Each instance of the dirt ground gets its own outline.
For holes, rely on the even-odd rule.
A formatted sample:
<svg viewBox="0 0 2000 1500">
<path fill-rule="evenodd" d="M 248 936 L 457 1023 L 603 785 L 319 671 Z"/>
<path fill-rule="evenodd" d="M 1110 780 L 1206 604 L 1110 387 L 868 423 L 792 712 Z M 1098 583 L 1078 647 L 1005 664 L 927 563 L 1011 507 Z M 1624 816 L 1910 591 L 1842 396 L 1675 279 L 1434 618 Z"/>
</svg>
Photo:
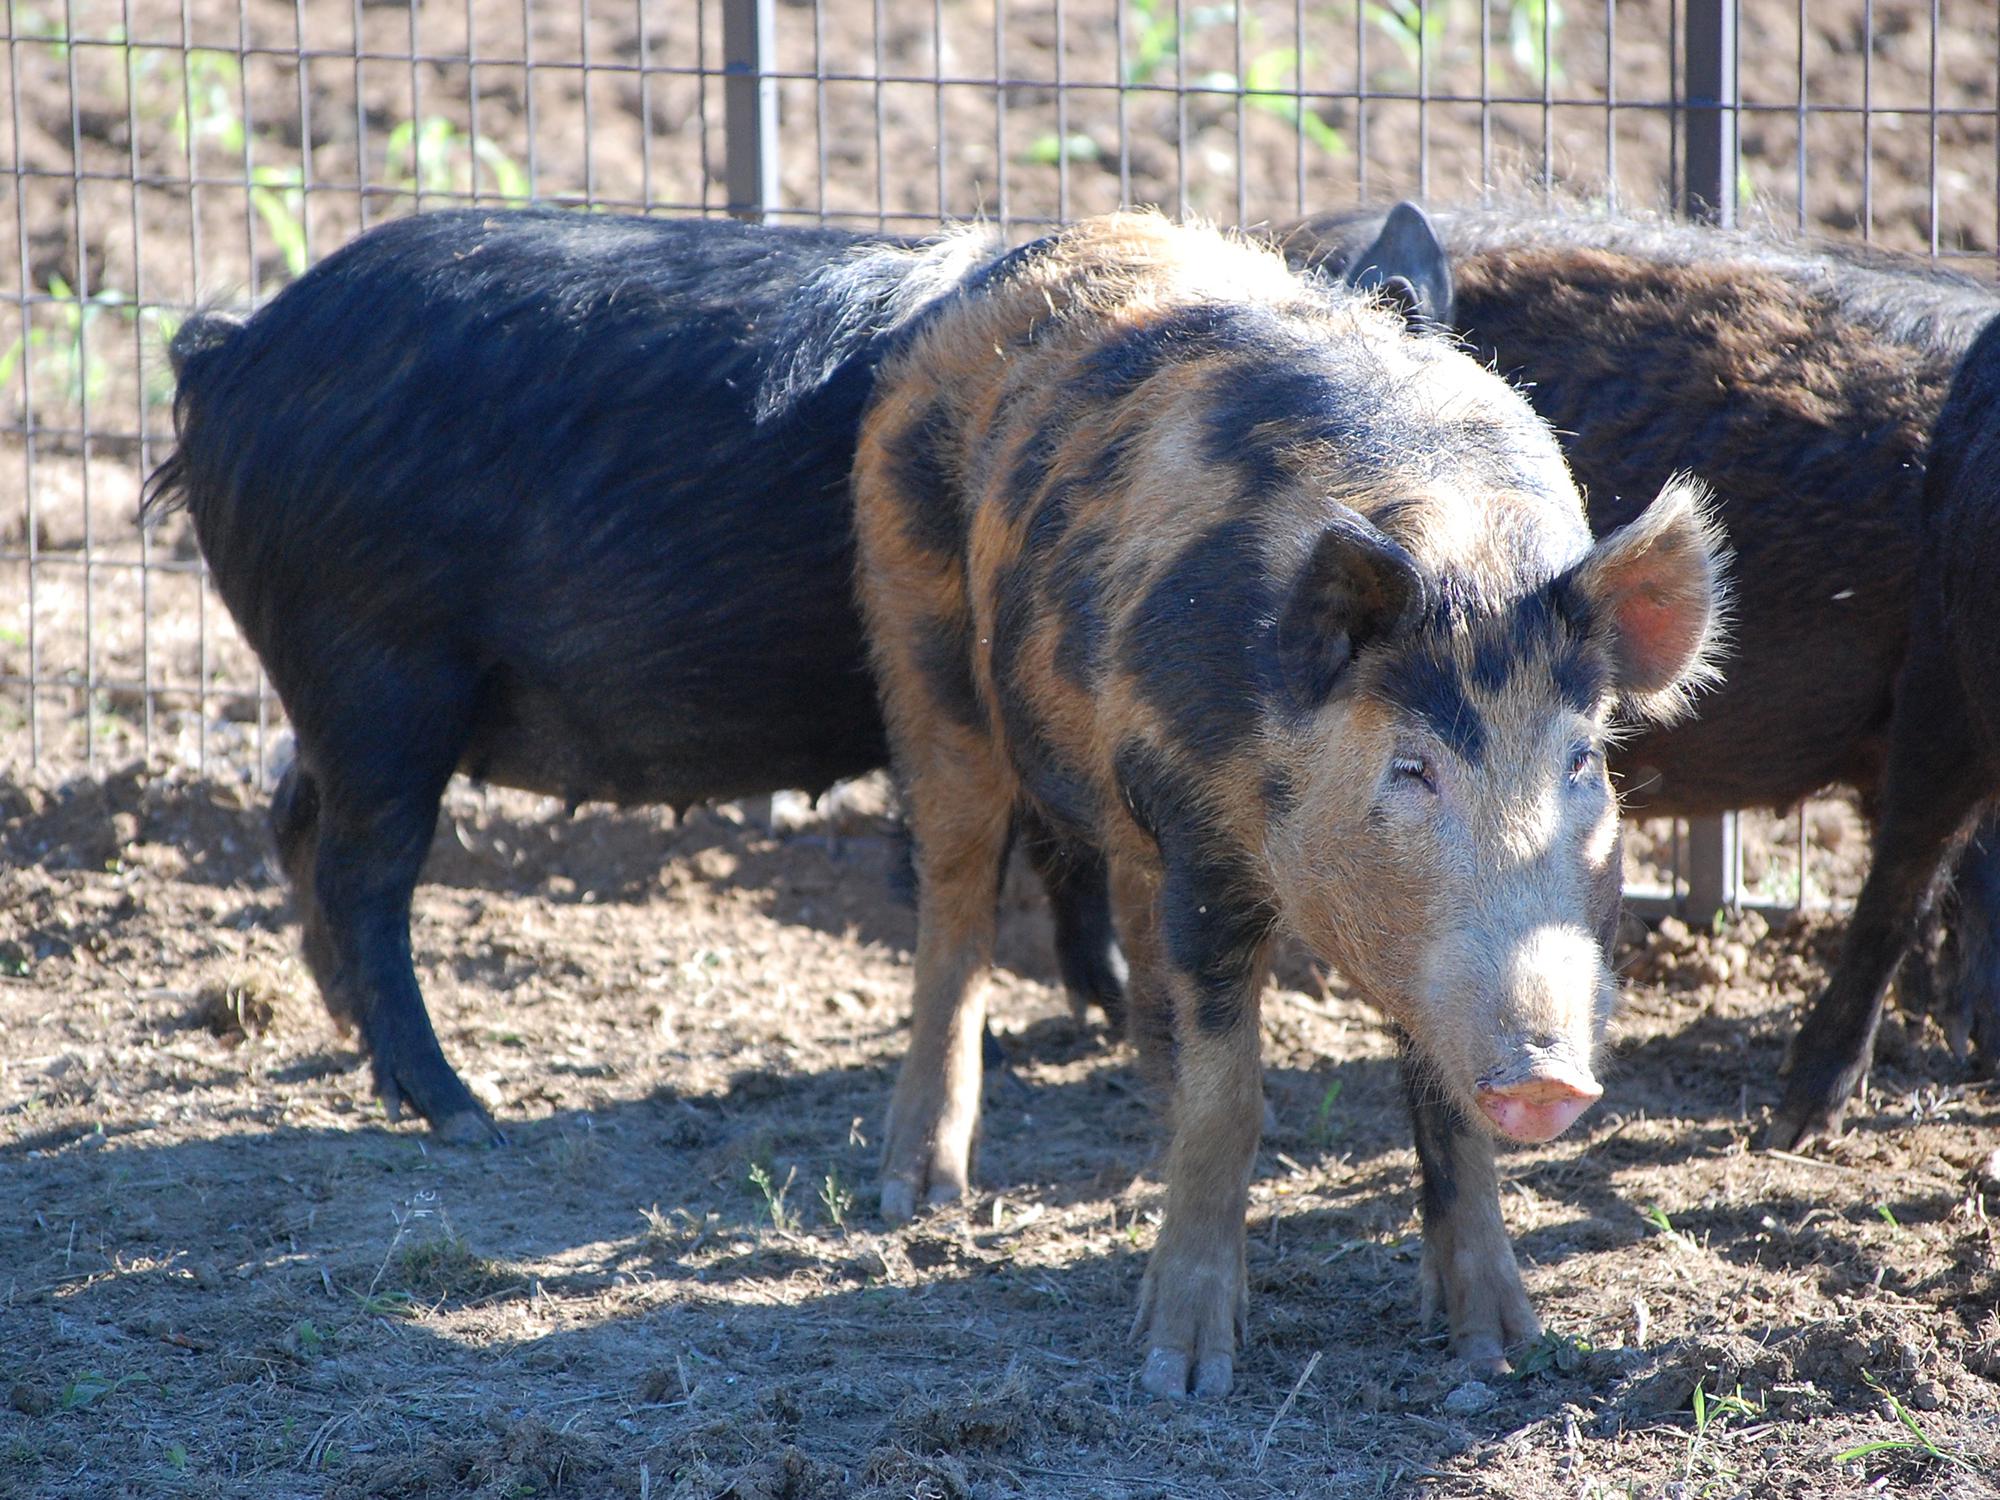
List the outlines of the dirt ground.
<svg viewBox="0 0 2000 1500">
<path fill-rule="evenodd" d="M 2000 1495 L 2000 1089 L 1969 1079 L 1927 1018 L 1891 1019 L 1868 1099 L 1841 1140 L 1799 1156 L 1754 1150 L 1793 1016 L 1824 976 L 1866 847 L 1847 803 L 1813 804 L 1804 872 L 1790 819 L 1751 820 L 1744 874 L 1759 895 L 1813 906 L 1798 922 L 1632 937 L 1619 1066 L 1605 1101 L 1566 1139 L 1509 1155 L 1505 1211 L 1550 1335 L 1507 1380 L 1468 1381 L 1412 1310 L 1418 1253 L 1414 1164 L 1386 1031 L 1366 1008 L 1292 964 L 1264 1011 L 1272 1116 L 1253 1187 L 1251 1340 L 1227 1404 L 1165 1407 L 1139 1394 L 1127 1325 L 1162 1201 L 1154 1119 L 1125 1049 L 1071 1020 L 1055 985 L 1044 916 L 1017 879 L 1008 900 L 994 1014 L 1012 1069 L 990 1087 L 981 1192 L 965 1207 L 884 1235 L 869 1210 L 879 1124 L 901 1044 L 914 922 L 890 889 L 896 848 L 877 787 L 771 829 L 736 808 L 673 819 L 455 787 L 416 915 L 419 968 L 445 1047 L 509 1128 L 503 1150 L 436 1148 L 417 1127 L 388 1125 L 301 969 L 265 859 L 258 776 L 282 717 L 200 575 L 182 522 L 143 538 L 133 524 L 140 477 L 166 450 L 163 337 L 197 299 L 257 299 L 370 221 L 479 190 L 711 212 L 721 203 L 721 8 L 713 1 L 44 0 L 11 5 L 0 130 L 18 252 L 1 258 L 0 439 L 0 1497 L 912 1497 Z M 1476 0 L 1429 0 L 1433 42 L 1422 63 L 1396 39 L 1402 1 L 1183 6 L 1179 53 L 1160 50 L 1169 3 L 1125 6 L 1124 73 L 1109 4 L 1013 5 L 997 63 L 991 1 L 786 0 L 778 6 L 782 204 L 791 213 L 916 230 L 943 213 L 1005 217 L 1011 233 L 1129 198 L 1253 223 L 1372 197 L 1539 174 L 1648 205 L 1664 198 L 1677 5 L 1562 6 L 1548 111 L 1514 26 L 1539 0 L 1493 0 L 1484 65 Z M 1752 217 L 1914 249 L 1994 250 L 1996 8 L 1982 0 L 1927 0 L 1744 0 L 1745 177 Z M 1305 138 L 1277 100 L 1165 91 L 1231 74 L 1305 92 Z M 1631 874 L 1657 881 L 1670 838 L 1658 827 L 1633 840 Z M 1496 103 L 1415 103 L 1417 83 Z"/>
<path fill-rule="evenodd" d="M 1550 1335 L 1509 1379 L 1469 1380 L 1412 1310 L 1419 1247 L 1413 1157 L 1386 1030 L 1365 1008 L 1292 966 L 1265 999 L 1270 1131 L 1257 1158 L 1249 1247 L 1254 1308 L 1237 1390 L 1225 1404 L 1165 1406 L 1142 1397 L 1127 1324 L 1162 1202 L 1153 1117 L 1126 1050 L 1071 1020 L 1053 978 L 1045 919 L 1018 879 L 1010 888 L 993 1008 L 1012 1074 L 990 1085 L 980 1190 L 966 1206 L 884 1234 L 869 1211 L 876 1136 L 901 1039 L 913 921 L 890 889 L 896 848 L 871 787 L 771 832 L 735 807 L 672 818 L 455 788 L 417 907 L 418 966 L 446 1049 L 507 1125 L 504 1149 L 445 1148 L 382 1119 L 358 1055 L 333 1030 L 300 966 L 265 864 L 257 799 L 228 782 L 132 772 L 0 782 L 0 1409 L 0 1494 L 11 1496 L 757 1496 L 1592 1496 L 2000 1495 L 2000 1184 L 1982 1164 L 2000 1141 L 2000 1090 L 1968 1082 L 1928 1021 L 1892 1019 L 1865 1107 L 1839 1142 L 1800 1156 L 1754 1150 L 1791 1020 L 1833 954 L 1831 919 L 1639 936 L 1622 956 L 1631 990 L 1607 1099 L 1566 1139 L 1506 1155 L 1505 1213 Z"/>
</svg>

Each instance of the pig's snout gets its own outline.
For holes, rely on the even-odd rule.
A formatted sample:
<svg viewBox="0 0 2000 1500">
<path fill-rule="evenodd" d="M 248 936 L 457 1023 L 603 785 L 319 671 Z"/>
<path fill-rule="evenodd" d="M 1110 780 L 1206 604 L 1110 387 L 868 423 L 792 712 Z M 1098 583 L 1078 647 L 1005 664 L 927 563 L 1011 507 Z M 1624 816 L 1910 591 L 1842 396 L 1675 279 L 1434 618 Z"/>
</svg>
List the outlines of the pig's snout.
<svg viewBox="0 0 2000 1500">
<path fill-rule="evenodd" d="M 1476 1099 L 1484 1115 L 1501 1134 L 1513 1140 L 1529 1143 L 1545 1142 L 1560 1135 L 1603 1094 L 1602 1086 L 1587 1074 L 1559 1066 L 1537 1071 L 1511 1082 L 1480 1087 Z"/>
</svg>

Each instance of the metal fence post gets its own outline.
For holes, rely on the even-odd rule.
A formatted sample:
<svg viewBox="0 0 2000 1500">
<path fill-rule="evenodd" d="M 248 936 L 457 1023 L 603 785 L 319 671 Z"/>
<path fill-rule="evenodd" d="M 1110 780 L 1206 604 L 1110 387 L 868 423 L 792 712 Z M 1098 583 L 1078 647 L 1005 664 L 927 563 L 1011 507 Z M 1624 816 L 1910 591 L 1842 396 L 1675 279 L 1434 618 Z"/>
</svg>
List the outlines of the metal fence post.
<svg viewBox="0 0 2000 1500">
<path fill-rule="evenodd" d="M 1687 0 L 1685 36 L 1683 121 L 1685 176 L 1681 196 L 1681 209 L 1688 217 L 1726 226 L 1734 224 L 1737 191 L 1739 102 L 1737 63 L 1738 0 Z"/>
<path fill-rule="evenodd" d="M 1683 108 L 1684 168 L 1680 207 L 1687 217 L 1726 227 L 1734 224 L 1739 166 L 1737 42 L 1738 0 L 1687 0 L 1684 61 L 1685 101 Z M 1738 816 L 1734 813 L 1688 820 L 1686 919 L 1706 925 L 1724 908 L 1737 908 L 1742 900 L 1738 884 Z"/>
<path fill-rule="evenodd" d="M 776 86 L 774 77 L 774 0 L 722 0 L 723 16 L 724 73 L 725 183 L 728 213 L 758 223 L 775 204 L 778 194 Z"/>
</svg>

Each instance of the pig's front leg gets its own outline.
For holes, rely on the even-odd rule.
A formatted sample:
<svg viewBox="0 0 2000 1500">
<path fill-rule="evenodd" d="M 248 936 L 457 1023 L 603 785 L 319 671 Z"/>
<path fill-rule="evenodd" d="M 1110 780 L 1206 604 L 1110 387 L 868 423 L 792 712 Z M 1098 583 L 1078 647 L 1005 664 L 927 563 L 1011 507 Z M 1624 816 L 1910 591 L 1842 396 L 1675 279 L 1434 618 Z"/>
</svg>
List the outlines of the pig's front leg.
<svg viewBox="0 0 2000 1500">
<path fill-rule="evenodd" d="M 1412 1117 L 1420 1171 L 1423 1248 L 1421 1275 L 1421 1315 L 1427 1324 L 1442 1310 L 1448 1321 L 1453 1355 L 1485 1374 L 1507 1372 L 1506 1350 L 1539 1336 L 1541 1329 L 1521 1281 L 1513 1249 L 1500 1215 L 1497 1172 L 1492 1137 L 1467 1120 L 1406 1042 L 1402 1056 L 1404 1086 Z"/>
<path fill-rule="evenodd" d="M 1261 910 L 1231 908 L 1228 895 L 1195 888 L 1169 874 L 1159 901 L 1166 983 L 1173 1002 L 1172 1125 L 1166 1215 L 1144 1279 L 1135 1328 L 1147 1341 L 1142 1383 L 1152 1395 L 1221 1397 L 1232 1387 L 1234 1353 L 1246 1321 L 1245 1233 L 1249 1179 L 1263 1113 L 1259 1013 L 1269 922 Z"/>
</svg>

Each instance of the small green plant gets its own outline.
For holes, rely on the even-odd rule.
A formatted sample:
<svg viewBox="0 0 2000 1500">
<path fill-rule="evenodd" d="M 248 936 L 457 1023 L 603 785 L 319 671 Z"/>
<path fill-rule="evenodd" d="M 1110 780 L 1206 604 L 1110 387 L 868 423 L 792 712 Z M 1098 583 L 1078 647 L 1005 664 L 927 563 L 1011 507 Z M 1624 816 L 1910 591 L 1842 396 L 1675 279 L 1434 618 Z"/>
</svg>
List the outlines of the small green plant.
<svg viewBox="0 0 2000 1500">
<path fill-rule="evenodd" d="M 467 195 L 480 189 L 479 174 L 483 168 L 498 195 L 509 200 L 526 200 L 530 189 L 525 171 L 493 141 L 484 136 L 470 136 L 445 116 L 428 116 L 419 121 L 403 121 L 391 131 L 386 144 L 387 159 L 392 165 L 392 184 L 405 190 L 431 194 Z"/>
<path fill-rule="evenodd" d="M 1553 53 L 1565 23 L 1565 16 L 1559 0 L 1512 0 L 1508 18 L 1509 49 L 1516 66 L 1527 76 L 1539 82 L 1560 83 L 1564 77 L 1563 68 Z"/>
<path fill-rule="evenodd" d="M 303 274 L 308 260 L 302 171 L 298 168 L 264 165 L 253 168 L 250 201 L 293 277 Z"/>
<path fill-rule="evenodd" d="M 22 7 L 15 15 L 15 27 L 23 37 L 36 39 L 47 44 L 56 61 L 66 64 L 70 50 L 69 34 L 65 20 L 52 17 L 33 7 Z"/>
<path fill-rule="evenodd" d="M 414 1319 L 419 1312 L 414 1299 L 408 1292 L 398 1290 L 372 1291 L 357 1294 L 358 1309 L 366 1316 L 399 1319 Z"/>
<path fill-rule="evenodd" d="M 1329 1145 L 1338 1133 L 1333 1114 L 1334 1108 L 1342 1092 L 1343 1080 L 1336 1078 L 1328 1082 L 1317 1107 L 1312 1135 L 1315 1144 L 1321 1147 Z"/>
<path fill-rule="evenodd" d="M 184 1444 L 176 1442 L 168 1446 L 165 1457 L 168 1465 L 177 1471 L 184 1474 L 188 1466 L 188 1452 Z"/>
<path fill-rule="evenodd" d="M 1725 1423 L 1732 1418 L 1754 1418 L 1762 1414 L 1762 1407 L 1743 1397 L 1740 1385 L 1729 1395 L 1708 1395 L 1703 1382 L 1698 1381 L 1692 1395 L 1691 1405 L 1695 1418 L 1695 1428 L 1690 1436 L 1684 1464 L 1683 1483 L 1692 1483 L 1698 1463 L 1703 1466 L 1718 1480 L 1734 1479 L 1735 1470 L 1713 1443 L 1713 1435 L 1719 1435 Z"/>
<path fill-rule="evenodd" d="M 227 154 L 240 156 L 245 146 L 245 129 L 237 104 L 241 96 L 241 65 L 235 55 L 217 50 L 196 48 L 187 51 L 177 107 L 172 118 L 173 133 L 185 151 L 196 152 L 206 142 Z"/>
<path fill-rule="evenodd" d="M 1448 8 L 1444 0 L 1431 0 L 1427 5 L 1418 0 L 1365 0 L 1364 13 L 1395 45 L 1412 73 L 1418 70 L 1424 58 L 1436 59 L 1448 27 Z"/>
<path fill-rule="evenodd" d="M 294 1328 L 294 1340 L 299 1353 L 305 1359 L 316 1359 L 326 1352 L 328 1339 L 311 1320 L 301 1320 Z"/>
<path fill-rule="evenodd" d="M 1680 1248 L 1692 1250 L 1698 1248 L 1693 1237 L 1686 1232 L 1675 1227 L 1667 1213 L 1656 1205 L 1650 1205 L 1641 1211 L 1641 1217 L 1661 1233 L 1662 1237 Z"/>
<path fill-rule="evenodd" d="M 1914 1435 L 1908 1439 L 1883 1439 L 1860 1444 L 1835 1454 L 1833 1460 L 1837 1464 L 1853 1463 L 1882 1452 L 1901 1453 L 1913 1458 L 1952 1465 L 1976 1472 L 1974 1464 L 1962 1455 L 1942 1448 L 1928 1435 L 1907 1408 L 1870 1373 L 1863 1370 L 1864 1381 L 1885 1398 L 1894 1416 Z"/>
<path fill-rule="evenodd" d="M 1061 161 L 1095 162 L 1101 159 L 1102 149 L 1096 140 L 1088 134 L 1074 133 L 1060 139 L 1052 132 L 1038 137 L 1029 146 L 1026 159 L 1034 165 L 1054 165 Z"/>
<path fill-rule="evenodd" d="M 1125 61 L 1122 78 L 1127 85 L 1145 84 L 1179 54 L 1180 38 L 1172 0 L 1127 0 L 1129 56 Z"/>
<path fill-rule="evenodd" d="M 1570 1374 L 1582 1369 L 1594 1347 L 1585 1339 L 1551 1331 L 1545 1333 L 1518 1358 L 1513 1361 L 1516 1375 L 1521 1376 L 1550 1372 Z"/>
<path fill-rule="evenodd" d="M 33 325 L 0 352 L 0 389 L 10 383 L 24 358 L 33 352 L 32 368 L 43 395 L 71 405 L 100 397 L 110 376 L 110 364 L 97 352 L 92 334 L 107 310 L 129 321 L 135 315 L 122 291 L 105 288 L 83 299 L 61 275 L 50 275 L 44 293 L 54 311 L 59 326 Z"/>
<path fill-rule="evenodd" d="M 1245 75 L 1246 103 L 1299 128 L 1308 140 L 1329 156 L 1346 152 L 1345 138 L 1287 87 L 1300 81 L 1311 62 L 1311 54 L 1301 55 L 1297 48 L 1283 47 L 1259 53 L 1248 62 Z"/>
<path fill-rule="evenodd" d="M 1890 1208 L 1887 1204 L 1877 1204 L 1875 1210 L 1878 1216 L 1885 1222 L 1893 1228 L 1901 1228 L 1899 1222 Z"/>
<path fill-rule="evenodd" d="M 775 1183 L 769 1171 L 760 1163 L 753 1163 L 748 1174 L 749 1180 L 757 1189 L 763 1198 L 772 1228 L 782 1233 L 792 1232 L 797 1226 L 796 1214 L 785 1202 L 796 1176 L 796 1167 L 789 1169 L 783 1183 Z"/>
<path fill-rule="evenodd" d="M 853 1206 L 854 1196 L 852 1192 L 841 1185 L 836 1172 L 829 1170 L 820 1188 L 819 1197 L 826 1210 L 829 1222 L 837 1229 L 846 1230 L 846 1216 Z"/>
<path fill-rule="evenodd" d="M 84 1409 L 144 1378 L 137 1373 L 127 1374 L 114 1379 L 95 1372 L 88 1372 L 77 1377 L 63 1386 L 58 1394 L 58 1405 L 63 1412 Z"/>
</svg>

